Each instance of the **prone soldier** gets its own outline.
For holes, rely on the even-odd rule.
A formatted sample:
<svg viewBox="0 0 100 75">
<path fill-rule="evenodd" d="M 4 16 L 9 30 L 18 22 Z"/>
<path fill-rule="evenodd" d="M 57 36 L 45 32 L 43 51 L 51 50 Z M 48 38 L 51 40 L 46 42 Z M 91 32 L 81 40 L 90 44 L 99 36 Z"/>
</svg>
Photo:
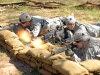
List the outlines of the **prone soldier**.
<svg viewBox="0 0 100 75">
<path fill-rule="evenodd" d="M 80 23 L 75 20 L 77 19 L 73 17 L 75 16 L 69 16 L 65 18 L 65 26 L 66 24 L 68 29 L 73 31 L 74 34 L 76 31 L 81 29 L 87 32 L 88 32 L 89 35 L 93 37 L 100 37 L 100 23 L 99 23 L 96 25 L 91 24 L 87 25 Z"/>
<path fill-rule="evenodd" d="M 29 30 L 34 38 L 35 37 L 36 37 L 44 34 L 48 32 L 56 29 L 56 26 L 63 26 L 63 24 L 61 20 L 63 19 L 60 17 L 49 19 L 51 18 L 47 19 L 49 18 L 40 18 L 42 17 L 39 18 L 31 16 L 27 13 L 22 13 L 19 18 L 19 20 L 21 23 L 22 27 L 24 27 L 24 28 Z"/>
</svg>

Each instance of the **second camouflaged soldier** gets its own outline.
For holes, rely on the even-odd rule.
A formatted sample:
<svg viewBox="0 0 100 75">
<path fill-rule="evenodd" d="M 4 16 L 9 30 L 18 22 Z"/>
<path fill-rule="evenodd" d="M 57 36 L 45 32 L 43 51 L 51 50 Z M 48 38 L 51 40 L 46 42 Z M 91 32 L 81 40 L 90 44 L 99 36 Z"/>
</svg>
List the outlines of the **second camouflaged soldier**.
<svg viewBox="0 0 100 75">
<path fill-rule="evenodd" d="M 74 35 L 74 41 L 78 48 L 78 50 L 80 53 L 81 54 L 77 54 L 70 50 L 69 49 L 70 54 L 71 57 L 74 58 L 75 61 L 78 62 L 87 60 L 100 58 L 100 39 L 98 38 L 92 37 L 89 35 L 88 34 L 86 31 L 79 29 L 81 30 L 76 31 Z M 67 50 L 66 52 L 65 52 L 67 56 L 69 54 Z"/>
<path fill-rule="evenodd" d="M 87 25 L 85 25 L 76 21 L 77 20 L 73 17 L 75 16 L 68 16 L 67 18 L 66 16 L 65 23 L 66 24 L 68 29 L 72 30 L 74 33 L 78 30 L 81 29 L 88 32 L 90 36 L 96 37 L 100 37 L 100 26 L 96 25 L 91 25 L 93 24 Z"/>
</svg>

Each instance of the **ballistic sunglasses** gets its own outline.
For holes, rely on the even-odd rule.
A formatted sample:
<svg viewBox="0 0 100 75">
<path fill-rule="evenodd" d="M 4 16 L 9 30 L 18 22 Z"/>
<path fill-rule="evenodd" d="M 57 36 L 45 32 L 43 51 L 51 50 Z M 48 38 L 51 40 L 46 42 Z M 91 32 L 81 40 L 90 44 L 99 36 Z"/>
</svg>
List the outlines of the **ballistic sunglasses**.
<svg viewBox="0 0 100 75">
<path fill-rule="evenodd" d="M 82 42 L 80 41 L 74 41 L 77 43 Z"/>
</svg>

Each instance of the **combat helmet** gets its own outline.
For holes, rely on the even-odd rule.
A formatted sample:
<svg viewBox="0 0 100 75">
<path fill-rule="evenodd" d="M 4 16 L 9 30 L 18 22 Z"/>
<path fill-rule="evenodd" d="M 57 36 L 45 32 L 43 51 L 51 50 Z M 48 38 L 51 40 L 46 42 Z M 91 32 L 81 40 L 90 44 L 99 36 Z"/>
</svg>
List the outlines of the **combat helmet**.
<svg viewBox="0 0 100 75">
<path fill-rule="evenodd" d="M 79 30 L 75 32 L 74 35 L 74 41 L 85 41 L 89 40 L 90 36 L 89 33 L 83 30 Z"/>
<path fill-rule="evenodd" d="M 22 13 L 19 17 L 19 21 L 22 22 L 32 21 L 31 20 L 31 16 L 27 13 Z"/>
<path fill-rule="evenodd" d="M 76 20 L 74 17 L 75 16 L 69 16 L 65 18 L 65 23 L 66 25 L 70 25 L 75 24 Z"/>
</svg>

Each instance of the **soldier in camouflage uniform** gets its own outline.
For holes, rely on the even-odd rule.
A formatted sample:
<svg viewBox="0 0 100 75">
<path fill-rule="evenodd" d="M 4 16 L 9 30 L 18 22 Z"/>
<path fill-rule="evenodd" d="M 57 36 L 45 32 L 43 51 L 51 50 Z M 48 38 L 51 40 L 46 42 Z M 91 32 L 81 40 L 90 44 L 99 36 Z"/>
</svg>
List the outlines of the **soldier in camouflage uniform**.
<svg viewBox="0 0 100 75">
<path fill-rule="evenodd" d="M 82 56 L 79 56 L 79 55 L 74 53 L 73 51 L 69 50 L 68 50 L 64 53 L 66 53 L 67 56 L 69 52 L 71 57 L 72 55 L 72 58 L 74 58 L 76 62 L 80 62 L 81 61 L 93 59 L 100 58 L 100 39 L 98 38 L 92 37 L 89 35 L 88 34 L 86 31 L 79 29 L 79 30 L 75 32 L 74 37 L 74 41 L 78 48 L 78 51 L 82 53 L 80 54 Z"/>
<path fill-rule="evenodd" d="M 22 26 L 23 27 L 29 31 L 33 36 L 34 37 L 38 37 L 36 36 L 42 35 L 46 33 L 51 30 L 55 30 L 57 26 L 63 26 L 62 17 L 60 17 L 49 19 L 51 18 L 47 19 L 49 18 L 44 18 L 33 16 L 32 17 L 27 13 L 22 13 L 19 18 L 20 21 Z"/>
<path fill-rule="evenodd" d="M 76 21 L 77 20 L 73 17 L 75 16 L 69 16 L 65 18 L 65 24 L 66 24 L 68 29 L 72 30 L 74 34 L 77 30 L 81 29 L 88 32 L 90 36 L 96 37 L 100 37 L 100 28 L 99 23 L 96 25 L 91 24 L 89 25 L 85 25 Z"/>
</svg>

